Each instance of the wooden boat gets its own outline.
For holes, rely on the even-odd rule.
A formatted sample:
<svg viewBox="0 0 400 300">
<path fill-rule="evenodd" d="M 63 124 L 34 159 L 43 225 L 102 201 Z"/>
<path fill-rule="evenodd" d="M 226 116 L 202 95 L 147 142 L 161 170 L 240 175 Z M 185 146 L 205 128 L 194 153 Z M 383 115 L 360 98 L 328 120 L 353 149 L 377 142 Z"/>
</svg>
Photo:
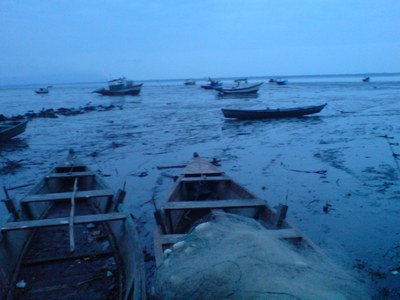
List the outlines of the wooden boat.
<svg viewBox="0 0 400 300">
<path fill-rule="evenodd" d="M 287 80 L 283 80 L 279 79 L 274 82 L 278 85 L 286 85 L 287 84 Z"/>
<path fill-rule="evenodd" d="M 279 109 L 268 109 L 252 110 L 230 109 L 222 109 L 223 114 L 225 118 L 232 118 L 244 120 L 268 119 L 279 118 L 287 118 L 300 117 L 317 113 L 319 113 L 327 104 L 315 106 L 308 106 L 291 108 Z"/>
<path fill-rule="evenodd" d="M 317 250 L 316 246 L 296 228 L 285 220 L 287 206 L 281 205 L 277 211 L 271 208 L 263 201 L 231 179 L 221 170 L 212 164 L 203 160 L 195 153 L 193 160 L 187 165 L 178 179 L 163 208 L 156 212 L 157 225 L 154 236 L 154 248 L 157 267 L 164 261 L 164 251 L 183 239 L 194 224 L 215 210 L 241 215 L 258 220 L 263 226 L 279 239 L 284 239 L 299 247 L 309 247 Z"/>
<path fill-rule="evenodd" d="M 205 85 L 201 85 L 201 88 L 206 89 L 216 89 L 222 87 L 223 83 L 221 81 L 210 79 L 212 78 L 209 78 L 208 83 Z"/>
<path fill-rule="evenodd" d="M 22 133 L 26 130 L 26 125 L 27 127 L 28 120 L 24 120 L 20 121 L 11 121 L 1 122 L 0 125 L 0 142 L 3 142 L 12 138 Z"/>
<path fill-rule="evenodd" d="M 369 82 L 370 81 L 370 77 L 366 76 L 368 77 L 363 78 L 362 81 L 365 82 Z"/>
<path fill-rule="evenodd" d="M 36 92 L 34 93 L 39 94 L 47 94 L 49 93 L 49 89 L 47 88 L 40 88 L 34 91 Z"/>
<path fill-rule="evenodd" d="M 142 251 L 139 246 L 137 234 L 132 216 L 122 210 L 122 202 L 126 192 L 119 190 L 116 194 L 92 171 L 71 155 L 65 161 L 58 165 L 30 191 L 28 195 L 21 200 L 18 206 L 10 199 L 6 190 L 7 199 L 4 201 L 10 213 L 7 221 L 1 224 L 0 245 L 0 299 L 145 299 L 145 281 Z"/>
<path fill-rule="evenodd" d="M 102 95 L 111 96 L 135 95 L 139 95 L 142 87 L 143 85 L 142 83 L 138 84 L 134 84 L 132 80 L 127 80 L 123 77 L 121 78 L 116 79 L 109 81 L 108 80 L 109 89 L 104 88 L 93 91 L 94 93 L 98 93 Z"/>
<path fill-rule="evenodd" d="M 255 84 L 250 85 L 246 83 L 246 84 L 240 83 L 242 82 L 236 82 L 239 83 L 235 86 L 230 88 L 217 88 L 216 90 L 221 94 L 246 94 L 257 93 L 263 82 Z"/>
</svg>

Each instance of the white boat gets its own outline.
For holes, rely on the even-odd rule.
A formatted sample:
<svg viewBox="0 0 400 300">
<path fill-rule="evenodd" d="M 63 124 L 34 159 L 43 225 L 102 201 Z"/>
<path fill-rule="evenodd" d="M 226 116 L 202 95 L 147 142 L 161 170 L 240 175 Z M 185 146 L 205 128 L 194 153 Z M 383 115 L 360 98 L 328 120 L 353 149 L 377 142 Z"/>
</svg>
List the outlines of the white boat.
<svg viewBox="0 0 400 300">
<path fill-rule="evenodd" d="M 245 80 L 236 80 L 237 85 L 230 88 L 219 88 L 215 89 L 220 93 L 218 94 L 244 94 L 257 93 L 263 82 L 258 83 L 254 84 L 248 84 L 247 79 Z"/>
</svg>

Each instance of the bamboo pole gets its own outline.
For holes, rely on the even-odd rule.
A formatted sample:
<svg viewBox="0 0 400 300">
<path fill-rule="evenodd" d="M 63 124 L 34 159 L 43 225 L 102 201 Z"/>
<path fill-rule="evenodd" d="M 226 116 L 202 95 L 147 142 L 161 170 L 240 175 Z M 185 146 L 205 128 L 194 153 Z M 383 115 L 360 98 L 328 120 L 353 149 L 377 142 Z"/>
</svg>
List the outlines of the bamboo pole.
<svg viewBox="0 0 400 300">
<path fill-rule="evenodd" d="M 70 252 L 74 252 L 75 248 L 74 229 L 74 224 L 75 204 L 75 198 L 77 190 L 78 178 L 75 178 L 72 196 L 71 197 L 71 207 L 69 221 L 69 227 L 70 247 Z"/>
</svg>

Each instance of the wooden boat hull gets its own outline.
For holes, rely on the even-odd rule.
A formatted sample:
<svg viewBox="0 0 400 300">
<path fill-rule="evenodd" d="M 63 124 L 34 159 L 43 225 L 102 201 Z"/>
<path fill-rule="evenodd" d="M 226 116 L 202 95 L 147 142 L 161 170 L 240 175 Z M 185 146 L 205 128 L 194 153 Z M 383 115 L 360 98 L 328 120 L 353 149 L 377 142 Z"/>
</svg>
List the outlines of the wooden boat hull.
<svg viewBox="0 0 400 300">
<path fill-rule="evenodd" d="M 225 118 L 231 118 L 243 120 L 271 119 L 280 118 L 286 118 L 301 117 L 307 115 L 315 114 L 320 112 L 327 104 L 316 106 L 311 106 L 294 108 L 282 109 L 276 109 L 254 110 L 222 109 L 223 114 Z"/>
<path fill-rule="evenodd" d="M 216 89 L 219 93 L 224 94 L 242 94 L 257 93 L 263 82 L 259 83 L 254 85 L 242 87 L 224 88 L 218 88 Z"/>
<path fill-rule="evenodd" d="M 0 142 L 4 142 L 24 132 L 28 123 L 28 120 L 24 120 L 22 121 L 12 121 L 4 122 L 0 123 Z"/>
<path fill-rule="evenodd" d="M 177 181 L 163 208 L 158 212 L 157 225 L 154 237 L 154 247 L 156 262 L 158 266 L 164 262 L 164 251 L 169 248 L 175 243 L 185 238 L 192 226 L 204 218 L 215 210 L 236 214 L 258 220 L 264 227 L 278 237 L 292 242 L 299 246 L 317 250 L 316 246 L 296 228 L 284 219 L 285 211 L 284 206 L 276 211 L 268 206 L 265 202 L 227 176 L 223 171 L 198 157 L 195 157 L 186 167 Z"/>
<path fill-rule="evenodd" d="M 139 95 L 143 84 L 133 85 L 132 87 L 118 90 L 103 89 L 95 90 L 94 93 L 96 93 L 107 96 L 115 96 L 134 95 Z"/>
<path fill-rule="evenodd" d="M 20 201 L 21 211 L 9 216 L 6 222 L 1 224 L 0 245 L 0 299 L 7 299 L 121 299 L 145 299 L 145 287 L 144 264 L 136 230 L 132 217 L 124 211 L 120 204 L 122 192 L 116 194 L 92 171 L 77 160 L 69 159 L 57 166 Z M 20 284 L 20 288 L 16 288 L 16 283 Z M 24 282 L 26 287 L 21 287 Z"/>
</svg>

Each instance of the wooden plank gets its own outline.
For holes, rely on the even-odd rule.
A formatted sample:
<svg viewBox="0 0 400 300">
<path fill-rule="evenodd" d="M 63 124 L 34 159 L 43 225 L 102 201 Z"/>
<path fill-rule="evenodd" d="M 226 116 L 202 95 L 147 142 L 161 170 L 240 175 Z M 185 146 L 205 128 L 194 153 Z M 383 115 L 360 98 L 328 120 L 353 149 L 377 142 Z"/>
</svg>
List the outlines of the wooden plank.
<svg viewBox="0 0 400 300">
<path fill-rule="evenodd" d="M 195 176 L 197 177 L 192 176 L 190 177 L 183 177 L 179 180 L 186 182 L 201 181 L 225 181 L 232 180 L 228 177 L 224 176 Z"/>
<path fill-rule="evenodd" d="M 12 222 L 4 223 L 2 227 L 1 226 L 1 231 L 6 232 L 6 231 L 25 230 L 37 228 L 53 227 L 60 226 L 65 226 L 69 225 L 69 217 L 61 217 L 63 218 L 48 219 L 32 220 L 28 221 Z M 76 216 L 74 223 L 77 224 L 81 224 L 101 222 L 107 222 L 112 221 L 123 220 L 127 218 L 127 215 L 124 213 L 110 213 L 106 214 L 96 214 L 90 215 Z"/>
<path fill-rule="evenodd" d="M 70 172 L 68 173 L 54 173 L 50 174 L 45 177 L 46 179 L 63 178 L 69 178 L 82 177 L 95 176 L 96 174 L 92 172 Z"/>
<path fill-rule="evenodd" d="M 192 201 L 181 201 L 167 202 L 165 206 L 164 205 L 164 210 L 177 210 L 200 209 L 204 209 L 235 208 L 258 207 L 267 205 L 262 200 L 258 199 L 234 199 L 230 200 L 214 200 Z"/>
<path fill-rule="evenodd" d="M 22 198 L 21 203 L 40 202 L 69 200 L 72 196 L 72 192 L 64 192 L 62 193 L 57 193 L 41 194 L 29 195 L 23 199 Z M 89 198 L 96 197 L 110 197 L 114 195 L 114 194 L 113 190 L 109 189 L 103 189 L 99 190 L 77 191 L 75 199 Z"/>
<path fill-rule="evenodd" d="M 84 258 L 88 258 L 90 259 L 98 257 L 111 256 L 114 254 L 111 250 L 105 250 L 103 251 L 89 252 L 85 253 L 81 253 L 69 254 L 57 257 L 36 258 L 34 259 L 25 260 L 21 263 L 25 266 L 26 265 L 41 265 L 39 264 L 58 262 L 68 260 L 74 260 Z"/>
<path fill-rule="evenodd" d="M 188 163 L 184 170 L 183 169 L 182 174 L 190 175 L 191 174 L 213 174 L 217 175 L 222 174 L 224 173 L 218 168 L 214 165 L 206 161 L 205 161 L 198 157 L 195 157 L 192 161 Z"/>
<path fill-rule="evenodd" d="M 75 207 L 75 198 L 78 187 L 77 188 L 78 182 L 78 178 L 76 177 L 74 181 L 73 192 L 72 191 L 71 201 L 71 205 L 69 221 L 69 228 L 70 248 L 70 252 L 74 252 L 75 248 L 74 228 Z"/>
</svg>

